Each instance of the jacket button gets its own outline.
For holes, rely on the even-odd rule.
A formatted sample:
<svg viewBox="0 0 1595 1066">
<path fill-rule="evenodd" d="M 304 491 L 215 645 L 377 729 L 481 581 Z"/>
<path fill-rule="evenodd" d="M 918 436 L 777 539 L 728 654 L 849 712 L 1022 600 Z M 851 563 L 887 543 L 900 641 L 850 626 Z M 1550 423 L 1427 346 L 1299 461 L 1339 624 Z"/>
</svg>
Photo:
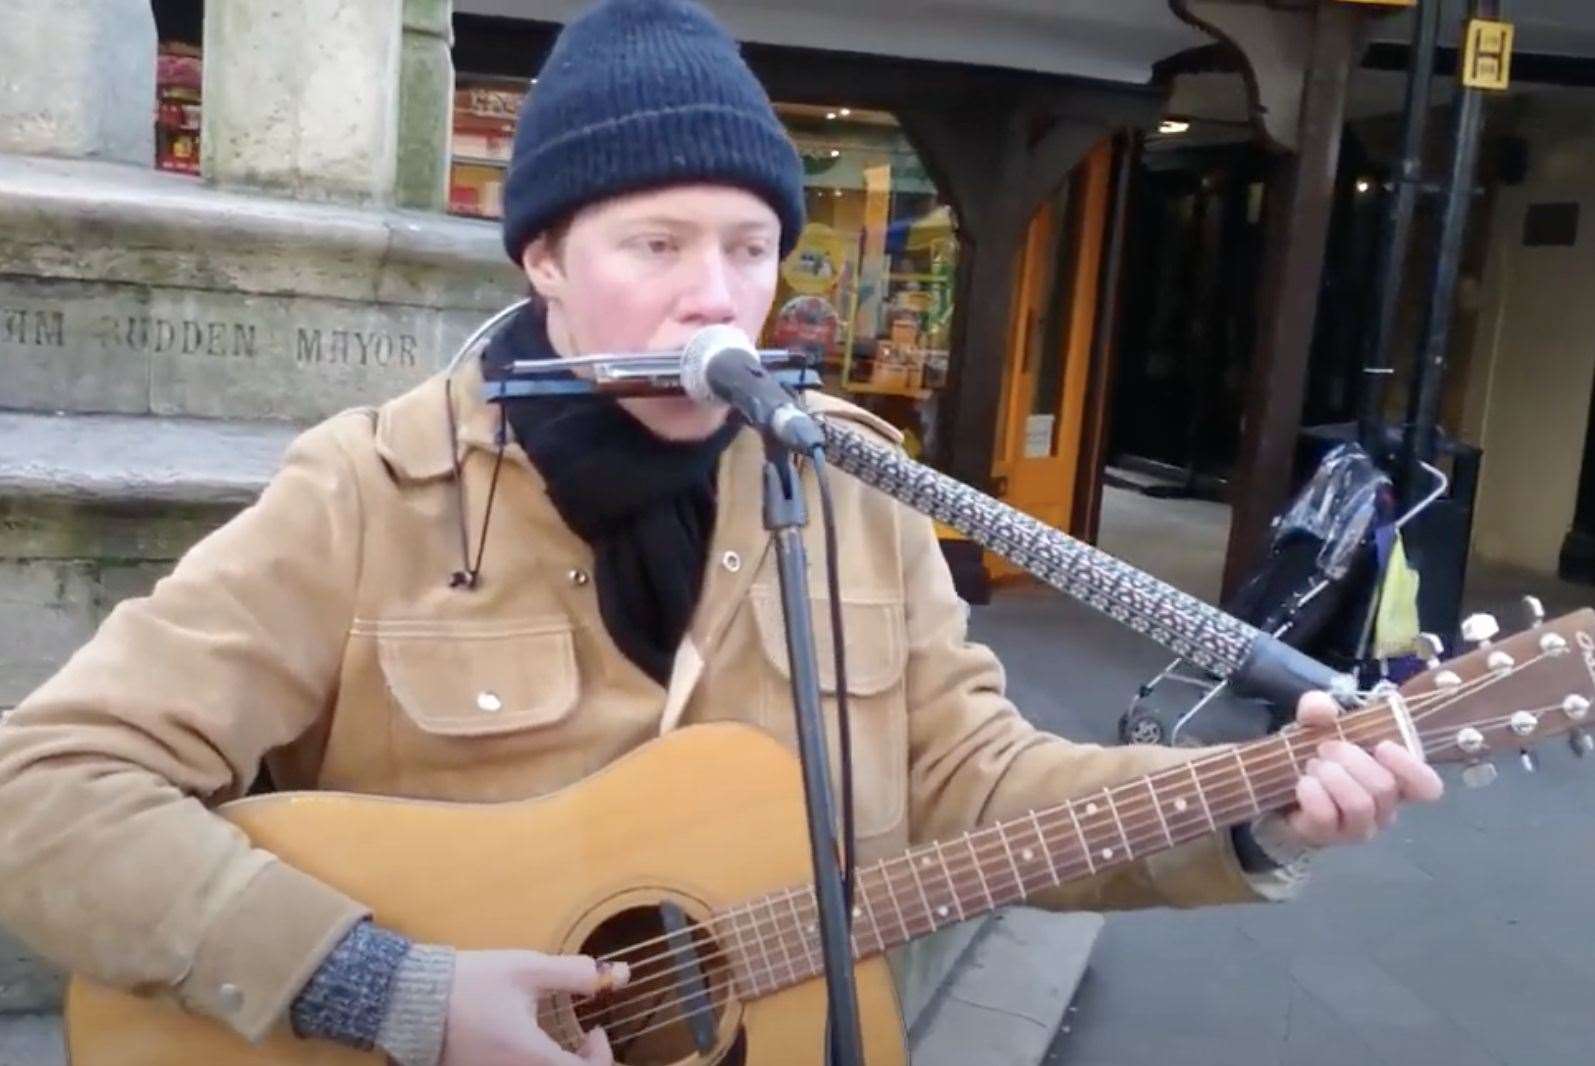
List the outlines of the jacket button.
<svg viewBox="0 0 1595 1066">
<path fill-rule="evenodd" d="M 218 1002 L 223 1009 L 230 1013 L 237 1012 L 243 1005 L 244 998 L 242 990 L 236 985 L 232 983 L 224 983 L 217 989 Z"/>
<path fill-rule="evenodd" d="M 726 551 L 722 558 L 722 564 L 727 571 L 734 573 L 739 571 L 742 564 L 740 556 L 736 551 Z"/>
<path fill-rule="evenodd" d="M 481 691 L 476 698 L 476 705 L 479 710 L 490 713 L 499 711 L 502 707 L 502 701 L 500 697 L 491 691 Z"/>
<path fill-rule="evenodd" d="M 588 573 L 584 570 L 577 568 L 569 571 L 568 578 L 571 584 L 578 587 L 587 585 L 590 579 Z"/>
</svg>

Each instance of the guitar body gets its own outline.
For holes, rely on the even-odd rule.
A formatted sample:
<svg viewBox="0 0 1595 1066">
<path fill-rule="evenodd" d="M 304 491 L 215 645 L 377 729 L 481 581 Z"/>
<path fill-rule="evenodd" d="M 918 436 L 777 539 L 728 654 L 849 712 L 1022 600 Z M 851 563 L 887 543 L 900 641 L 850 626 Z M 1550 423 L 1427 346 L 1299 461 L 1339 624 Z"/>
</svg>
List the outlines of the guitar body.
<svg viewBox="0 0 1595 1066">
<path fill-rule="evenodd" d="M 376 921 L 418 940 L 474 949 L 522 947 L 549 953 L 606 953 L 660 935 L 656 908 L 673 902 L 690 922 L 707 923 L 713 912 L 812 881 L 798 763 L 786 749 L 760 731 L 731 723 L 693 727 L 661 737 L 571 788 L 534 800 L 490 805 L 411 801 L 335 793 L 291 793 L 247 799 L 219 808 L 260 846 L 372 907 Z M 188 1014 L 166 999 L 139 997 L 74 979 L 65 1011 L 72 1066 L 339 1066 L 380 1061 L 378 1056 L 293 1037 L 284 1025 L 256 1048 L 216 1023 Z M 758 998 L 715 995 L 712 1051 L 701 1053 L 686 1025 L 665 1026 L 625 1040 L 625 1026 L 604 1025 L 615 1039 L 617 1061 L 633 1066 L 772 1066 L 822 1063 L 826 1008 L 824 981 L 813 979 Z M 886 960 L 879 954 L 856 965 L 865 1058 L 873 1066 L 907 1066 L 901 1017 Z M 733 944 L 714 945 L 705 958 L 724 960 Z M 567 1001 L 562 1018 L 568 1036 L 578 1031 Z"/>
</svg>

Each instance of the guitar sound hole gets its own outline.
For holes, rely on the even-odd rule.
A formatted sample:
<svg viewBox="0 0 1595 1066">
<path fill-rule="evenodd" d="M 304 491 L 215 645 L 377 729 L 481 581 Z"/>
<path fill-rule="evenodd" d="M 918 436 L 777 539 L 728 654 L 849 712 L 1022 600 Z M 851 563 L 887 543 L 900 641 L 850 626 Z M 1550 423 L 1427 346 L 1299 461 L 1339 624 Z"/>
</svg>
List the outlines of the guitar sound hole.
<svg viewBox="0 0 1595 1066">
<path fill-rule="evenodd" d="M 669 939 L 666 923 L 659 907 L 637 907 L 623 910 L 603 921 L 583 942 L 580 951 L 593 957 L 624 960 L 631 965 L 630 983 L 598 1003 L 579 1005 L 577 1014 L 583 1030 L 602 1024 L 608 1035 L 618 1063 L 628 1066 L 659 1066 L 694 1061 L 700 1050 L 694 1024 L 707 1022 L 708 1032 L 718 1032 L 723 1015 L 732 1007 L 729 961 L 708 929 L 687 916 L 688 929 Z M 722 1056 L 716 1063 L 730 1066 L 730 1060 Z"/>
</svg>

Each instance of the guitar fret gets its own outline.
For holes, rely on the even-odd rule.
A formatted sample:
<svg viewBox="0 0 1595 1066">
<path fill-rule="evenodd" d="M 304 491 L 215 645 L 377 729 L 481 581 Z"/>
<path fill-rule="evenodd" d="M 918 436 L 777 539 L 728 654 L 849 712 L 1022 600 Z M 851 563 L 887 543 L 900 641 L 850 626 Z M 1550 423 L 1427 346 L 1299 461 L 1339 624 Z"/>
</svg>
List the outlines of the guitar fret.
<svg viewBox="0 0 1595 1066">
<path fill-rule="evenodd" d="M 1242 781 L 1245 785 L 1253 806 L 1260 814 L 1263 809 L 1253 788 L 1243 757 L 1239 748 L 1234 746 L 1231 750 L 1237 761 L 1240 771 Z"/>
<path fill-rule="evenodd" d="M 812 939 L 809 934 L 805 923 L 796 906 L 795 897 L 789 892 L 787 896 L 787 902 L 793 916 L 797 933 L 801 940 L 807 965 L 811 968 L 803 972 L 805 976 L 816 972 L 816 961 L 814 957 Z"/>
<path fill-rule="evenodd" d="M 960 896 L 943 852 L 939 841 L 932 841 L 943 874 L 948 886 L 951 902 L 957 913 L 959 922 L 965 920 L 965 913 Z"/>
<path fill-rule="evenodd" d="M 987 900 L 988 908 L 995 909 L 997 905 L 982 868 L 982 861 L 974 845 L 970 831 L 966 831 L 964 835 L 966 845 L 971 853 L 976 874 Z"/>
<path fill-rule="evenodd" d="M 753 935 L 764 961 L 764 965 L 770 981 L 771 989 L 778 987 L 774 959 L 769 950 L 756 913 L 753 904 L 749 904 L 745 909 L 748 914 L 753 926 Z"/>
<path fill-rule="evenodd" d="M 1073 802 L 1065 804 L 1080 842 L 1083 854 L 1091 874 L 1096 874 L 1096 865 L 1091 853 L 1091 849 L 1074 808 Z"/>
<path fill-rule="evenodd" d="M 1048 864 L 1049 869 L 1054 885 L 1060 885 L 1063 879 L 1059 873 L 1049 846 L 1046 840 L 1046 835 L 1036 812 L 1033 808 L 1029 813 L 1036 830 L 1038 840 Z"/>
<path fill-rule="evenodd" d="M 1156 813 L 1169 847 L 1175 846 L 1175 841 L 1169 825 L 1163 813 L 1160 798 L 1150 776 L 1142 778 L 1150 795 L 1153 809 Z"/>
<path fill-rule="evenodd" d="M 903 933 L 903 942 L 906 943 L 913 938 L 903 911 L 895 893 L 885 858 L 879 862 L 879 870 L 882 880 Z"/>
<path fill-rule="evenodd" d="M 1185 765 L 1191 776 L 1200 802 L 1211 830 L 1216 832 L 1218 828 L 1195 767 L 1193 762 L 1187 761 Z"/>
<path fill-rule="evenodd" d="M 724 915 L 729 919 L 730 933 L 735 945 L 735 951 L 742 956 L 744 963 L 743 968 L 746 973 L 749 989 L 743 998 L 756 998 L 761 994 L 758 987 L 757 977 L 753 970 L 751 957 L 745 946 L 736 917 L 737 911 L 733 910 Z M 733 983 L 739 977 L 733 967 Z"/>
<path fill-rule="evenodd" d="M 1279 739 L 1283 744 L 1292 766 L 1293 771 L 1299 774 L 1303 772 L 1303 765 L 1298 757 L 1289 730 L 1279 733 Z"/>
<path fill-rule="evenodd" d="M 798 969 L 794 963 L 784 934 L 781 929 L 781 923 L 774 908 L 773 896 L 766 896 L 765 901 L 765 908 L 769 914 L 790 980 L 796 982 L 799 976 Z"/>
<path fill-rule="evenodd" d="M 910 871 L 925 908 L 929 929 L 933 930 L 937 928 L 936 913 L 930 902 L 921 879 L 912 852 L 908 859 Z"/>
<path fill-rule="evenodd" d="M 868 888 L 861 875 L 858 886 L 859 890 L 858 895 L 859 902 L 855 907 L 855 917 L 860 911 L 868 920 L 877 944 L 877 950 L 882 951 L 886 950 L 886 943 L 873 911 L 870 901 Z"/>
<path fill-rule="evenodd" d="M 1018 865 L 1003 826 L 1000 822 L 996 827 L 998 837 L 1002 844 L 1010 865 L 1016 878 L 1016 887 L 1020 898 L 1024 897 L 1028 892 L 1024 876 Z"/>
<path fill-rule="evenodd" d="M 1133 859 L 1134 855 L 1121 818 L 1110 789 L 1104 789 L 1104 797 L 1117 828 L 1121 840 L 1124 844 L 1126 860 Z"/>
</svg>

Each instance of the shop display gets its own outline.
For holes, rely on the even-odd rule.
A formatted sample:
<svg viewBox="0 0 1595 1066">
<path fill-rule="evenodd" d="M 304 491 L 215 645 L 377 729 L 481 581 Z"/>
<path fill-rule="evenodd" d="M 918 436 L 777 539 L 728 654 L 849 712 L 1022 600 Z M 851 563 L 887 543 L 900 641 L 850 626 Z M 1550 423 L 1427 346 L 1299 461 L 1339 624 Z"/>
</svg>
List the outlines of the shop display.
<svg viewBox="0 0 1595 1066">
<path fill-rule="evenodd" d="M 163 42 L 157 54 L 155 133 L 155 166 L 161 170 L 196 175 L 200 174 L 200 151 L 202 64 L 198 47 L 178 42 Z"/>
<path fill-rule="evenodd" d="M 515 120 L 527 91 L 528 83 L 520 80 L 463 76 L 455 92 L 448 209 L 452 213 L 472 217 L 495 220 L 503 216 L 502 193 L 504 177 L 511 155 Z"/>
</svg>

